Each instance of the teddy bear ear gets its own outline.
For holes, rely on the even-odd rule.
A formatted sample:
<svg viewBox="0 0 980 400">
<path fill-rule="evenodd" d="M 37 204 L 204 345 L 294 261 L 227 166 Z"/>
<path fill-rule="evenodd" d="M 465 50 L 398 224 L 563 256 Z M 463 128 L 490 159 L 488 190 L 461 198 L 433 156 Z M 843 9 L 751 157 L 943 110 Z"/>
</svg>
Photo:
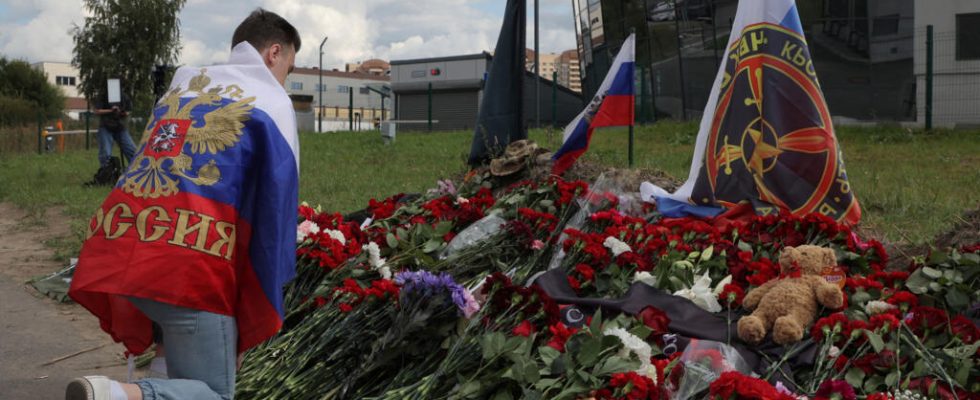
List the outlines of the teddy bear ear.
<svg viewBox="0 0 980 400">
<path fill-rule="evenodd" d="M 826 248 L 824 252 L 825 265 L 832 265 L 836 266 L 837 264 L 837 258 L 836 253 L 833 249 L 829 248 Z"/>
<path fill-rule="evenodd" d="M 792 246 L 784 247 L 779 256 L 779 263 L 782 264 L 792 263 L 793 261 L 798 259 L 800 255 L 798 250 Z"/>
</svg>

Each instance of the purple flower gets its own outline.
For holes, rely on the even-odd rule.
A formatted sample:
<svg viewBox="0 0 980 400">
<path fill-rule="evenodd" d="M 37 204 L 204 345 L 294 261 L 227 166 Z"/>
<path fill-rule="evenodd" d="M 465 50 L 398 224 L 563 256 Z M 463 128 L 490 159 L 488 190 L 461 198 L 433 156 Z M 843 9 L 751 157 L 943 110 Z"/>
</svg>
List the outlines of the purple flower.
<svg viewBox="0 0 980 400">
<path fill-rule="evenodd" d="M 479 309 L 479 305 L 470 293 L 463 287 L 454 281 L 448 273 L 433 274 L 427 271 L 404 271 L 395 275 L 395 283 L 402 286 L 402 297 L 414 296 L 420 299 L 432 298 L 441 295 L 448 295 L 461 312 L 468 318 Z"/>
</svg>

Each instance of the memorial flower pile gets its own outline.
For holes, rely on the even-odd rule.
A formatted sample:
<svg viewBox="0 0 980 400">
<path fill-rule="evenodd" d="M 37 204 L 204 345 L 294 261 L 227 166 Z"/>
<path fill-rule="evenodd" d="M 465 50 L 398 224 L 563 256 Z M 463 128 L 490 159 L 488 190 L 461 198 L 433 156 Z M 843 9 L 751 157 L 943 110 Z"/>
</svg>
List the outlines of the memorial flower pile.
<svg viewBox="0 0 980 400">
<path fill-rule="evenodd" d="M 248 399 L 666 399 L 687 396 L 716 399 L 977 399 L 980 388 L 980 330 L 977 325 L 980 290 L 980 245 L 934 250 L 905 268 L 887 269 L 888 256 L 880 242 L 863 240 L 857 232 L 820 214 L 757 216 L 738 208 L 715 218 L 665 218 L 626 193 L 614 190 L 598 191 L 586 183 L 555 179 L 543 182 L 524 181 L 500 187 L 478 180 L 458 185 L 448 180 L 422 196 L 398 195 L 370 202 L 358 216 L 328 213 L 303 205 L 297 225 L 297 278 L 287 287 L 286 322 L 280 335 L 247 353 L 235 397 Z M 693 314 L 726 330 L 746 311 L 740 307 L 746 293 L 771 280 L 784 278 L 777 261 L 783 247 L 813 244 L 835 249 L 839 261 L 822 275 L 843 288 L 846 303 L 838 310 L 823 309 L 802 342 L 786 346 L 752 347 L 728 332 L 708 341 L 691 324 Z M 653 300 L 635 307 L 628 305 L 642 294 Z"/>
</svg>

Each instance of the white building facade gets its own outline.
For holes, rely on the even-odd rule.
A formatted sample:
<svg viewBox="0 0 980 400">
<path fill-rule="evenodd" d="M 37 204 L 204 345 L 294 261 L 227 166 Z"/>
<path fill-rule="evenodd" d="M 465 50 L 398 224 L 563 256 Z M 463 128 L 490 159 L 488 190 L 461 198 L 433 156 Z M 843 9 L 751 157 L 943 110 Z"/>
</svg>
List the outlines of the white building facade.
<svg viewBox="0 0 980 400">
<path fill-rule="evenodd" d="M 354 119 L 366 124 L 379 120 L 390 118 L 391 98 L 382 101 L 381 95 L 368 89 L 368 85 L 376 88 L 387 86 L 390 79 L 386 76 L 358 73 L 351 73 L 333 70 L 322 70 L 322 88 L 320 84 L 320 70 L 313 68 L 296 68 L 287 77 L 285 87 L 289 95 L 305 95 L 312 96 L 312 106 L 314 110 L 314 118 L 318 118 L 322 109 L 323 121 L 350 121 L 352 107 Z M 320 103 L 322 91 L 322 108 Z"/>
<path fill-rule="evenodd" d="M 927 100 L 927 69 L 929 65 L 927 54 L 927 27 L 932 26 L 932 126 L 951 128 L 980 126 L 980 0 L 915 0 L 914 72 L 916 79 L 917 120 L 921 125 L 926 122 Z"/>
<path fill-rule="evenodd" d="M 39 62 L 31 64 L 35 69 L 44 72 L 47 76 L 48 82 L 60 88 L 65 96 L 65 97 L 74 98 L 82 97 L 78 90 L 80 83 L 80 77 L 78 69 L 68 63 L 58 62 Z"/>
</svg>

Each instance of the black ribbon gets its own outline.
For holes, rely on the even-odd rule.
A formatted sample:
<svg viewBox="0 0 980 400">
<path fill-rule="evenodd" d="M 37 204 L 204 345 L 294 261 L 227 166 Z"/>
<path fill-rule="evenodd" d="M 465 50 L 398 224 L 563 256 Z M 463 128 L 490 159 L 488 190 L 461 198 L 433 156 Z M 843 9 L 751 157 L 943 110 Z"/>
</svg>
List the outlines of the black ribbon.
<svg viewBox="0 0 980 400">
<path fill-rule="evenodd" d="M 562 309 L 562 314 L 573 313 L 577 310 L 590 315 L 601 308 L 604 315 L 625 314 L 637 315 L 648 306 L 653 306 L 663 311 L 670 320 L 668 328 L 672 335 L 670 343 L 677 346 L 677 350 L 683 351 L 692 338 L 715 341 L 728 344 L 734 348 L 758 375 L 765 375 L 773 363 L 778 363 L 788 351 L 797 347 L 776 345 L 769 336 L 760 345 L 750 345 L 743 342 L 737 337 L 737 320 L 745 313 L 738 311 L 733 311 L 730 325 L 723 314 L 711 313 L 702 309 L 689 300 L 681 297 L 675 296 L 643 283 L 634 283 L 621 299 L 585 298 L 578 297 L 568 283 L 566 274 L 560 269 L 554 269 L 540 276 L 533 282 L 559 304 L 572 305 Z M 816 357 L 817 345 L 811 338 L 804 338 L 798 350 L 781 367 L 781 373 L 773 374 L 771 381 L 792 382 L 793 370 L 812 366 Z M 733 340 L 728 343 L 729 331 Z"/>
</svg>

